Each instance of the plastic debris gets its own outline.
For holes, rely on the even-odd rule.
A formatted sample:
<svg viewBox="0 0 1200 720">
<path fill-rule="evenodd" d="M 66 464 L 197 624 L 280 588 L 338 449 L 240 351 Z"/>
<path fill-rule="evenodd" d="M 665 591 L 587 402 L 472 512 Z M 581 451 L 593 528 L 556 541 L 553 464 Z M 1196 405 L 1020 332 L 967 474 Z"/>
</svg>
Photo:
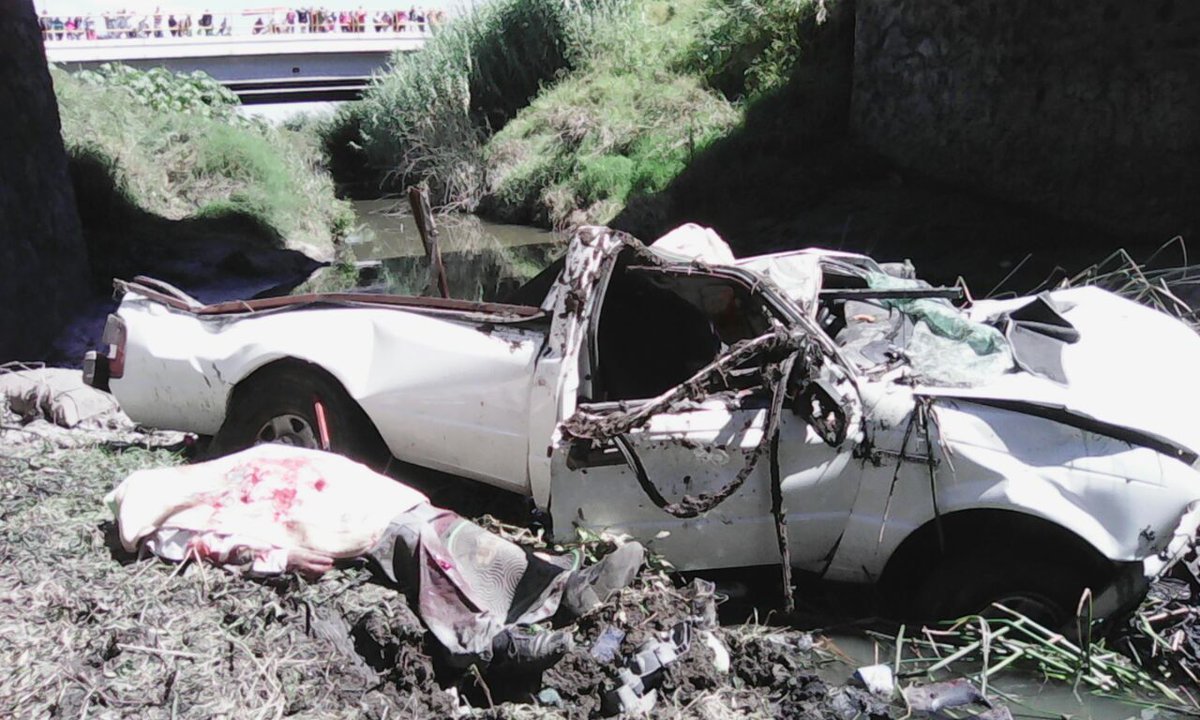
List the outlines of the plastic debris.
<svg viewBox="0 0 1200 720">
<path fill-rule="evenodd" d="M 625 632 L 618 627 L 608 626 L 601 634 L 590 651 L 591 656 L 598 661 L 604 663 L 612 662 L 616 657 L 621 643 L 625 636 Z"/>
<path fill-rule="evenodd" d="M 712 662 L 714 669 L 723 674 L 728 673 L 731 667 L 731 659 L 729 651 L 721 641 L 711 631 L 705 630 L 698 634 L 699 639 L 710 649 L 714 657 Z"/>
<path fill-rule="evenodd" d="M 877 696 L 884 698 L 890 697 L 895 689 L 895 681 L 891 666 L 883 664 L 877 664 L 858 668 L 852 677 L 862 684 L 868 691 Z"/>
<path fill-rule="evenodd" d="M 977 704 L 990 708 L 993 706 L 970 681 L 964 678 L 957 679 L 921 686 L 911 686 L 904 689 L 903 695 L 911 710 L 917 712 L 938 713 L 942 710 Z"/>
</svg>

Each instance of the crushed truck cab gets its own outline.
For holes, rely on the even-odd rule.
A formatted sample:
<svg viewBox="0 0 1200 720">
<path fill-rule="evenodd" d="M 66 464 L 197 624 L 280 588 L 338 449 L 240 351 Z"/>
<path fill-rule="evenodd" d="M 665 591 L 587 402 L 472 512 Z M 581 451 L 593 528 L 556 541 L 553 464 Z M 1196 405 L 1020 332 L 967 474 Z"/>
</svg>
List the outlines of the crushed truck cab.
<svg viewBox="0 0 1200 720">
<path fill-rule="evenodd" d="M 1149 578 L 1186 550 L 1200 520 L 1199 429 L 1182 420 L 1182 409 L 1200 402 L 1200 383 L 1190 371 L 1200 357 L 1200 337 L 1174 318 L 1092 287 L 1009 300 L 960 303 L 961 289 L 929 287 L 906 265 L 882 265 L 862 255 L 809 249 L 736 260 L 714 232 L 686 225 L 648 247 L 608 228 L 581 228 L 563 258 L 499 304 L 360 294 L 328 294 L 202 305 L 170 286 L 145 279 L 117 284 L 123 300 L 107 331 L 108 353 L 88 360 L 93 384 L 108 386 L 134 421 L 213 436 L 228 451 L 266 440 L 327 448 L 368 459 L 390 456 L 525 494 L 550 514 L 555 535 L 570 539 L 576 528 L 631 534 L 684 571 L 777 564 L 840 581 L 881 584 L 921 613 L 948 615 L 1002 601 L 1059 621 L 1088 587 L 1112 613 L 1138 600 Z"/>
</svg>

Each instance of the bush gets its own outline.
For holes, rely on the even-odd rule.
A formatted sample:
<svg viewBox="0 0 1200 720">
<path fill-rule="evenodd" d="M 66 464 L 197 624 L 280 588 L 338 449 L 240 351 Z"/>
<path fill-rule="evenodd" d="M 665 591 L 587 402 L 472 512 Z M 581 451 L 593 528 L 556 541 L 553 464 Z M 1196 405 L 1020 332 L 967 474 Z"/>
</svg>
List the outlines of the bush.
<svg viewBox="0 0 1200 720">
<path fill-rule="evenodd" d="M 154 215 L 174 220 L 192 217 L 217 217 L 237 212 L 251 215 L 256 225 L 269 229 L 273 236 L 314 257 L 330 257 L 334 238 L 348 230 L 353 216 L 348 206 L 334 196 L 332 181 L 322 168 L 318 143 L 312 136 L 241 118 L 222 93 L 210 94 L 205 89 L 212 80 L 121 68 L 114 68 L 78 78 L 56 70 L 53 74 L 66 147 L 74 166 L 94 169 L 86 183 L 77 182 L 80 207 L 103 208 L 112 204 L 109 194 Z M 91 177 L 102 170 L 108 173 L 108 178 Z"/>
<path fill-rule="evenodd" d="M 602 155 L 583 159 L 579 164 L 577 185 L 579 198 L 582 202 L 590 205 L 602 200 L 611 199 L 622 203 L 633 187 L 636 165 L 632 159 L 618 155 L 614 156 Z"/>
<path fill-rule="evenodd" d="M 807 39 L 813 35 L 815 27 L 825 20 L 824 3 L 813 0 L 715 0 L 704 17 L 697 41 L 689 48 L 682 59 L 681 67 L 686 71 L 700 74 L 708 84 L 724 93 L 728 98 L 753 97 L 780 89 L 785 83 L 808 49 Z"/>
<path fill-rule="evenodd" d="M 155 68 L 143 71 L 121 64 L 105 63 L 96 70 L 76 73 L 74 77 L 84 84 L 106 88 L 122 88 L 129 91 L 130 96 L 140 104 L 155 110 L 196 114 L 208 117 L 229 118 L 236 116 L 236 109 L 240 102 L 237 96 L 207 74 L 198 71 L 188 74 L 176 74 L 164 68 Z"/>
<path fill-rule="evenodd" d="M 448 26 L 422 52 L 397 59 L 397 67 L 371 87 L 364 101 L 348 108 L 325 134 L 334 141 L 333 167 L 371 169 L 384 179 L 373 187 L 393 191 L 418 181 L 429 181 L 438 204 L 479 212 L 500 220 L 555 226 L 612 220 L 629 200 L 663 193 L 704 149 L 740 126 L 750 108 L 787 106 L 766 132 L 744 140 L 756 154 L 830 126 L 844 113 L 840 92 L 849 82 L 840 69 L 840 45 L 831 49 L 819 30 L 835 0 L 497 0 Z"/>
<path fill-rule="evenodd" d="M 632 0 L 495 0 L 443 27 L 421 52 L 396 55 L 393 69 L 370 86 L 362 101 L 345 108 L 325 132 L 331 140 L 330 155 L 335 167 L 365 171 L 379 190 L 397 190 L 422 181 L 429 183 L 434 204 L 473 210 L 485 188 L 484 144 L 539 92 L 543 85 L 579 65 L 587 53 L 596 27 L 628 5 Z M 361 177 L 338 176 L 344 180 L 361 181 Z"/>
<path fill-rule="evenodd" d="M 634 6 L 635 11 L 613 19 L 594 33 L 591 53 L 583 67 L 546 90 L 489 142 L 486 148 L 490 189 L 481 209 L 501 219 L 561 226 L 582 222 L 606 223 L 619 213 L 631 194 L 660 192 L 687 165 L 693 154 L 724 134 L 738 120 L 735 107 L 703 85 L 699 78 L 671 69 L 681 64 L 680 49 L 691 44 L 703 2 L 641 2 Z"/>
</svg>

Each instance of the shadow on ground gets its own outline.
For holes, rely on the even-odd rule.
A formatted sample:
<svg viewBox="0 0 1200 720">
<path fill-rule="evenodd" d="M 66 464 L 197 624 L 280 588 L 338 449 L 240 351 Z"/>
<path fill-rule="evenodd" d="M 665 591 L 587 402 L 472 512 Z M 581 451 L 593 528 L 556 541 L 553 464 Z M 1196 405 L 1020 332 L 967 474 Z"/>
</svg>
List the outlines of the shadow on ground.
<svg viewBox="0 0 1200 720">
<path fill-rule="evenodd" d="M 106 315 L 117 306 L 112 297 L 112 280 L 147 275 L 171 283 L 205 303 L 284 293 L 304 281 L 321 264 L 298 251 L 286 249 L 278 233 L 249 213 L 233 212 L 214 217 L 173 220 L 145 211 L 127 198 L 115 182 L 112 171 L 102 159 L 82 153 L 71 158 L 70 171 L 89 257 L 92 296 L 56 341 L 52 362 L 78 365 L 84 351 L 96 347 Z"/>
</svg>

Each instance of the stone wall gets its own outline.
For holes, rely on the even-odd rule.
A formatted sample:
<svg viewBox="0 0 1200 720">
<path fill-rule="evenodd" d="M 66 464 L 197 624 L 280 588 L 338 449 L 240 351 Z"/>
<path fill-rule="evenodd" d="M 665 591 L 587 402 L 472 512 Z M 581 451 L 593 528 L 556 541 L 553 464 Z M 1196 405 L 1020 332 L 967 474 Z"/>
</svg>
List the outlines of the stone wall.
<svg viewBox="0 0 1200 720">
<path fill-rule="evenodd" d="M 87 254 L 81 232 L 61 136 L 58 111 L 40 34 L 31 0 L 3 0 L 0 4 L 0 146 L 0 361 L 40 357 L 79 301 L 88 293 Z"/>
<path fill-rule="evenodd" d="M 858 137 L 902 166 L 938 180 L 1016 202 L 1136 240 L 1163 241 L 1177 234 L 1200 242 L 1200 3 L 1184 0 L 857 0 L 852 128 Z"/>
</svg>

